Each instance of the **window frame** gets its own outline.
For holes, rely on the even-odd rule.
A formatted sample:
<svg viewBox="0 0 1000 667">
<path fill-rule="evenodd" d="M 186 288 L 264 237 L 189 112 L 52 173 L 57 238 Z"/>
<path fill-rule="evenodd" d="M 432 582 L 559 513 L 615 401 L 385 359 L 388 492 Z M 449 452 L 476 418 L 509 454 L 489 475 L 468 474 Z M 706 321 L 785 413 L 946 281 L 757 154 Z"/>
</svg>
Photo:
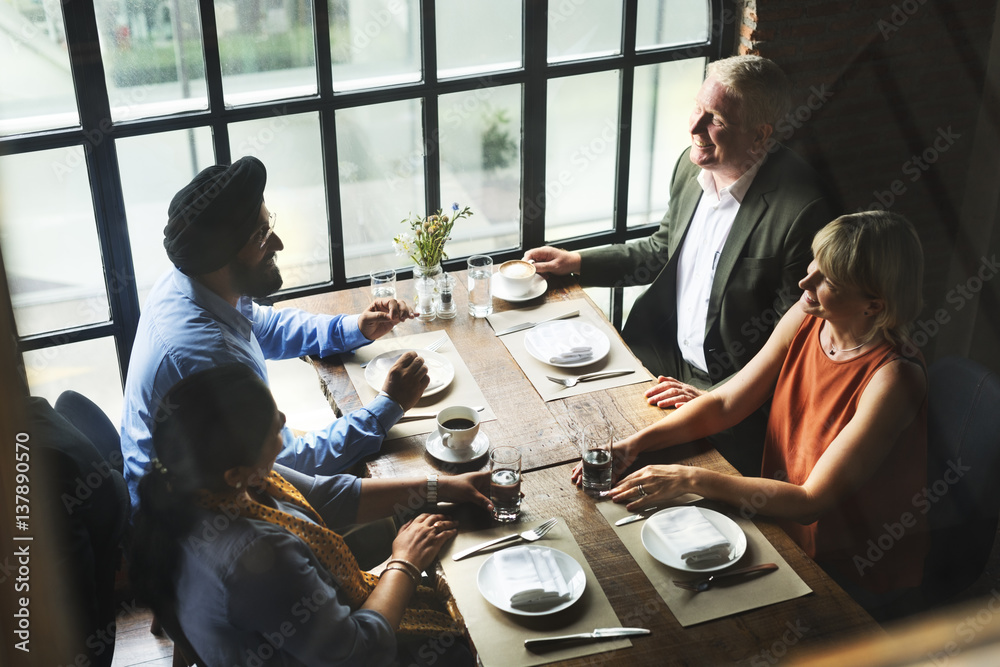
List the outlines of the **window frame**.
<svg viewBox="0 0 1000 667">
<path fill-rule="evenodd" d="M 336 112 L 342 109 L 410 99 L 421 100 L 424 143 L 425 207 L 429 212 L 441 208 L 438 136 L 438 96 L 509 84 L 522 85 L 521 183 L 520 247 L 491 254 L 499 261 L 521 256 L 525 249 L 545 244 L 545 208 L 547 85 L 551 79 L 608 71 L 621 71 L 613 229 L 560 241 L 560 246 L 572 250 L 624 242 L 652 234 L 657 223 L 628 227 L 628 193 L 634 68 L 699 57 L 709 62 L 727 56 L 735 42 L 737 9 L 734 0 L 709 0 L 709 42 L 636 51 L 638 0 L 624 0 L 621 51 L 616 55 L 549 63 L 547 58 L 548 0 L 522 0 L 522 69 L 438 80 L 435 0 L 420 0 L 422 80 L 379 88 L 334 92 L 327 0 L 312 0 L 318 91 L 315 96 L 257 103 L 227 108 L 224 102 L 214 0 L 198 0 L 202 31 L 208 110 L 182 112 L 166 116 L 110 122 L 112 117 L 93 3 L 62 3 L 70 66 L 80 113 L 80 127 L 0 137 L 0 156 L 83 145 L 94 208 L 110 311 L 109 321 L 19 337 L 21 353 L 111 336 L 115 341 L 123 384 L 140 314 L 140 310 L 115 141 L 119 139 L 203 127 L 211 129 L 216 161 L 227 164 L 232 160 L 228 124 L 272 117 L 277 106 L 286 114 L 319 113 L 328 218 L 330 281 L 281 291 L 271 298 L 272 302 L 361 286 L 368 278 L 346 276 L 337 153 Z M 612 291 L 612 322 L 620 328 L 623 304 L 622 289 Z M 445 270 L 464 269 L 464 257 L 444 261 Z M 539 205 L 524 207 L 524 201 L 534 201 Z"/>
</svg>

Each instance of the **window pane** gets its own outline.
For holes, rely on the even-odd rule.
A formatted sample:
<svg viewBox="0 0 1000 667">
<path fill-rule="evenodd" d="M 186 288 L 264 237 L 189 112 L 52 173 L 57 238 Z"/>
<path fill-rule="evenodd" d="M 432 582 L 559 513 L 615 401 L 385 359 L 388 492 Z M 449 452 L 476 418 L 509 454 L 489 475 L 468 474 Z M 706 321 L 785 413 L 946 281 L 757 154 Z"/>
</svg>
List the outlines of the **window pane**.
<svg viewBox="0 0 1000 667">
<path fill-rule="evenodd" d="M 0 157 L 0 234 L 18 333 L 23 336 L 109 320 L 109 306 L 83 147 L 75 146 L 66 148 Z"/>
<path fill-rule="evenodd" d="M 419 0 L 342 0 L 330 3 L 331 45 L 334 90 L 347 90 L 420 81 L 422 73 L 420 51 L 421 42 L 419 18 L 420 8 Z"/>
<path fill-rule="evenodd" d="M 317 93 L 312 8 L 312 1 L 285 2 L 272 0 L 215 0 L 215 6 L 225 103 L 233 105 L 311 95 Z"/>
<path fill-rule="evenodd" d="M 617 54 L 621 52 L 623 7 L 621 0 L 605 0 L 581 3 L 573 0 L 563 0 L 559 2 L 550 1 L 548 19 L 548 61 L 552 62 Z"/>
<path fill-rule="evenodd" d="M 644 0 L 638 4 L 636 46 L 637 50 L 665 47 L 681 44 L 709 42 L 709 3 L 705 0 Z"/>
<path fill-rule="evenodd" d="M 275 232 L 285 246 L 276 259 L 284 280 L 284 288 L 298 287 L 330 280 L 329 228 L 324 185 L 325 181 L 318 114 L 309 113 L 264 119 L 232 124 L 229 129 L 233 160 L 248 154 L 259 158 L 267 168 L 266 202 L 270 211 L 277 214 Z"/>
<path fill-rule="evenodd" d="M 628 226 L 659 222 L 666 211 L 669 201 L 669 186 L 679 154 L 690 145 L 690 136 L 687 129 L 694 98 L 704 78 L 705 59 L 693 59 L 640 67 L 635 69 L 630 165 L 628 215 Z"/>
<path fill-rule="evenodd" d="M 122 407 L 122 386 L 115 342 L 113 338 L 102 338 L 93 340 L 56 346 L 24 353 L 23 357 L 30 393 L 45 398 L 53 405 L 63 391 L 72 390 L 79 392 L 96 403 L 107 415 L 115 426 L 120 423 Z"/>
<path fill-rule="evenodd" d="M 415 99 L 338 111 L 337 116 L 338 156 L 347 276 L 367 275 L 373 267 L 384 268 L 412 265 L 409 259 L 394 256 L 392 237 L 409 229 L 398 222 L 411 214 L 424 216 L 424 149 L 422 140 L 421 103 Z"/>
<path fill-rule="evenodd" d="M 79 125 L 79 120 L 60 4 L 52 2 L 14 3 L 3 2 L 4 23 L 0 40 L 0 104 L 0 136 L 40 130 L 68 127 Z"/>
<path fill-rule="evenodd" d="M 441 173 L 441 202 L 446 208 L 453 202 L 471 206 L 475 215 L 469 220 L 462 220 L 454 227 L 447 251 L 451 257 L 487 252 L 498 249 L 515 247 L 519 244 L 520 190 L 521 89 L 518 84 L 441 96 L 439 101 Z"/>
<path fill-rule="evenodd" d="M 215 163 L 211 134 L 209 128 L 197 128 L 116 140 L 116 148 L 121 178 L 134 268 L 140 304 L 144 303 L 146 294 L 158 277 L 172 266 L 163 247 L 163 230 L 166 225 L 169 202 L 199 171 Z"/>
<path fill-rule="evenodd" d="M 546 240 L 552 242 L 571 237 L 612 229 L 615 181 L 615 165 L 618 137 L 619 71 L 611 71 L 580 76 L 551 79 L 548 84 L 547 142 L 545 202 Z"/>
<path fill-rule="evenodd" d="M 436 24 L 439 76 L 443 78 L 493 71 L 516 69 L 522 66 L 522 5 L 520 0 L 496 0 L 472 2 L 468 0 L 439 0 L 436 4 Z"/>
<path fill-rule="evenodd" d="M 183 111 L 207 108 L 207 101 L 200 16 L 196 0 L 176 0 L 164 3 L 131 0 L 115 3 L 106 0 L 96 3 L 96 14 L 113 121 L 162 115 Z M 178 17 L 173 14 L 176 6 Z"/>
</svg>

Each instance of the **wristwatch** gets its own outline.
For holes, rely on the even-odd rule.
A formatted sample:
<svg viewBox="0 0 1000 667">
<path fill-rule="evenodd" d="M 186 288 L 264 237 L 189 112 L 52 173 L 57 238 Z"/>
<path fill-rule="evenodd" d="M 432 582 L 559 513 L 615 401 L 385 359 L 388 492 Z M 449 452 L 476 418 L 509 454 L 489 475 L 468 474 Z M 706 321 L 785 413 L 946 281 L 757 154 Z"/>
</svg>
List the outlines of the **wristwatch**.
<svg viewBox="0 0 1000 667">
<path fill-rule="evenodd" d="M 426 500 L 428 504 L 436 504 L 438 501 L 438 476 L 435 474 L 427 474 Z"/>
</svg>

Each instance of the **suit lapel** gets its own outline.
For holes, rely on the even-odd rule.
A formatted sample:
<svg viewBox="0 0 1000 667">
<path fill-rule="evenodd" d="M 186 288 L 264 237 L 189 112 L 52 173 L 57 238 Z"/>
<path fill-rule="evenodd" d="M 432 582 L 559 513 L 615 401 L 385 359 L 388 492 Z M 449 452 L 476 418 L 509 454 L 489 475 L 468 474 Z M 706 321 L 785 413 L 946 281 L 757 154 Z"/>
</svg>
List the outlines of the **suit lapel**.
<svg viewBox="0 0 1000 667">
<path fill-rule="evenodd" d="M 678 213 L 676 219 L 679 227 L 671 233 L 668 249 L 668 255 L 672 261 L 676 259 L 677 252 L 688 230 L 692 218 L 703 191 L 696 177 L 699 171 L 695 170 L 691 179 L 692 183 L 679 194 L 677 203 Z"/>
</svg>

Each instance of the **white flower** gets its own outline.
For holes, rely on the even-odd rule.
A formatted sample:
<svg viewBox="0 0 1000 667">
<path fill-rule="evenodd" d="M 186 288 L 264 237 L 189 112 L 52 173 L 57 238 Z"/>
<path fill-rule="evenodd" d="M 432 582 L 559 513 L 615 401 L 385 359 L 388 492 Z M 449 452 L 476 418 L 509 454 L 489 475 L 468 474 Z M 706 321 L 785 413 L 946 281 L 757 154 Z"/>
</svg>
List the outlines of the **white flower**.
<svg viewBox="0 0 1000 667">
<path fill-rule="evenodd" d="M 414 242 L 413 238 L 409 234 L 403 233 L 396 236 L 393 240 L 393 247 L 397 256 L 407 256 L 411 255 Z"/>
</svg>

